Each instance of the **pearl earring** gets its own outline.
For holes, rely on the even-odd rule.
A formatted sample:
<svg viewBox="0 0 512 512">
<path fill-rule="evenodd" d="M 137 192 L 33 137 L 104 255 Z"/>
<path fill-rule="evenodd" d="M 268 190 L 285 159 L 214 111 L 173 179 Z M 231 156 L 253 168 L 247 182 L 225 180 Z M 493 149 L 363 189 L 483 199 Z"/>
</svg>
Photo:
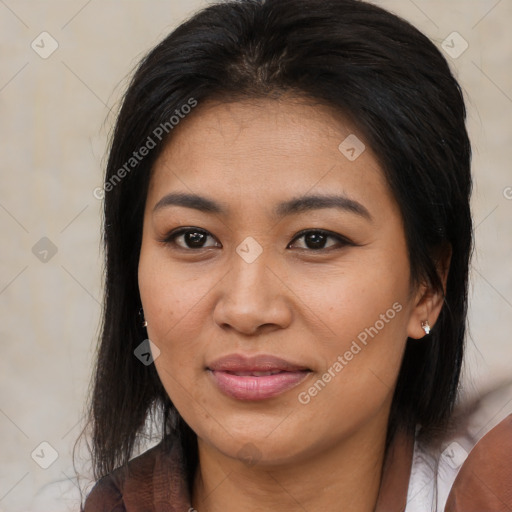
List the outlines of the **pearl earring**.
<svg viewBox="0 0 512 512">
<path fill-rule="evenodd" d="M 431 329 L 429 324 L 428 320 L 426 320 L 421 322 L 421 326 L 425 332 L 426 336 L 427 335 L 429 334 Z"/>
<path fill-rule="evenodd" d="M 146 319 L 145 321 L 144 315 L 143 308 L 140 308 L 139 313 L 139 317 L 141 318 L 142 326 L 143 327 L 145 328 L 148 325 Z"/>
</svg>

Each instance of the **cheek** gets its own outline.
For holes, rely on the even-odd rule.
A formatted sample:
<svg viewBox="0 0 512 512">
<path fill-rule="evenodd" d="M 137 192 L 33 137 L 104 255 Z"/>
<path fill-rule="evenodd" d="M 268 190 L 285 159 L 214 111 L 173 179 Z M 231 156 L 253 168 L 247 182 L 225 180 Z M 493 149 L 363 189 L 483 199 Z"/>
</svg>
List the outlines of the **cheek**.
<svg viewBox="0 0 512 512">
<path fill-rule="evenodd" d="M 367 269 L 364 280 L 346 278 L 342 294 L 334 288 L 328 288 L 316 305 L 317 311 L 323 311 L 322 319 L 332 332 L 328 338 L 317 337 L 315 351 L 323 365 L 309 382 L 297 391 L 298 413 L 307 421 L 316 421 L 315 418 L 322 418 L 325 442 L 334 442 L 343 430 L 346 434 L 358 428 L 371 418 L 383 412 L 384 408 L 390 405 L 405 346 L 407 322 L 405 283 L 388 278 L 385 282 Z"/>
<path fill-rule="evenodd" d="M 409 286 L 408 273 L 403 271 L 407 264 L 396 251 L 395 261 L 387 261 L 382 255 L 376 258 L 380 264 L 373 264 L 375 259 L 363 256 L 357 259 L 346 260 L 342 268 L 331 268 L 323 269 L 299 276 L 287 275 L 290 282 L 294 283 L 294 291 L 300 299 L 297 304 L 304 303 L 303 312 L 305 317 L 309 310 L 312 324 L 315 320 L 321 328 L 317 332 L 319 341 L 336 348 L 344 348 L 339 346 L 341 340 L 347 341 L 359 337 L 364 343 L 365 335 L 369 330 L 376 335 L 393 338 L 398 333 L 406 332 L 406 304 L 408 300 Z"/>
<path fill-rule="evenodd" d="M 407 267 L 397 254 L 396 262 L 389 261 L 384 271 L 380 258 L 381 266 L 370 266 L 367 261 L 353 264 L 345 274 L 329 282 L 325 280 L 322 294 L 308 294 L 314 302 L 308 304 L 316 311 L 323 324 L 328 327 L 328 336 L 317 339 L 317 350 L 325 366 L 320 370 L 321 378 L 326 381 L 330 390 L 323 397 L 336 396 L 337 403 L 350 403 L 357 407 L 370 407 L 368 400 L 378 400 L 392 391 L 399 369 L 407 337 L 409 288 L 408 273 L 401 270 Z"/>
<path fill-rule="evenodd" d="M 190 393 L 196 394 L 195 384 L 204 366 L 204 333 L 208 326 L 209 317 L 206 313 L 211 307 L 211 293 L 217 280 L 214 273 L 194 272 L 192 268 L 185 272 L 183 267 L 171 262 L 162 251 L 143 246 L 139 264 L 139 289 L 144 311 L 145 318 L 148 322 L 147 331 L 149 339 L 159 348 L 160 352 L 154 363 L 163 385 L 171 399 L 179 409 L 186 409 L 190 400 Z"/>
<path fill-rule="evenodd" d="M 168 337 L 172 339 L 173 333 L 183 329 L 184 324 L 193 329 L 197 328 L 198 324 L 191 321 L 204 307 L 203 302 L 213 285 L 211 277 L 208 273 L 194 271 L 189 268 L 185 269 L 183 265 L 173 264 L 171 260 L 161 248 L 155 248 L 148 242 L 147 247 L 143 246 L 140 257 L 138 275 L 139 289 L 146 319 L 148 323 L 148 333 L 152 334 L 156 341 L 164 342 Z"/>
</svg>

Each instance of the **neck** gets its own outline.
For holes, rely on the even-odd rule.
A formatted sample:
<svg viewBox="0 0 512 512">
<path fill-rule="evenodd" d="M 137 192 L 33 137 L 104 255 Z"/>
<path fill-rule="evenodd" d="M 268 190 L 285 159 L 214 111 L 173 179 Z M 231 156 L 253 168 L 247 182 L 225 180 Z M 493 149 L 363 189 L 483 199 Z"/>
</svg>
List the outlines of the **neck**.
<svg viewBox="0 0 512 512">
<path fill-rule="evenodd" d="M 199 464 L 194 481 L 192 501 L 193 508 L 199 512 L 220 512 L 242 510 L 263 512 L 279 510 L 283 512 L 302 510 L 342 510 L 346 512 L 373 512 L 377 503 L 384 460 L 385 430 L 377 420 L 377 428 L 370 426 L 358 429 L 353 434 L 324 450 L 312 449 L 291 461 L 277 465 L 261 460 L 253 466 L 227 456 L 199 440 Z"/>
</svg>

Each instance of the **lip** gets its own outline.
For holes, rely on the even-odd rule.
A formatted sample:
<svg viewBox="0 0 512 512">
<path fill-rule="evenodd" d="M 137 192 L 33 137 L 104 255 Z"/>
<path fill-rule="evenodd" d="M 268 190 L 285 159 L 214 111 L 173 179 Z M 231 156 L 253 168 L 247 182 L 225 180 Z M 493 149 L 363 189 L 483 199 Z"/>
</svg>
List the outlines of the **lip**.
<svg viewBox="0 0 512 512">
<path fill-rule="evenodd" d="M 233 398 L 240 400 L 264 400 L 281 394 L 296 386 L 305 379 L 311 370 L 306 367 L 275 356 L 263 354 L 252 356 L 246 356 L 239 354 L 232 354 L 216 360 L 208 365 L 206 369 L 220 391 Z M 274 374 L 258 375 L 261 372 Z"/>
</svg>

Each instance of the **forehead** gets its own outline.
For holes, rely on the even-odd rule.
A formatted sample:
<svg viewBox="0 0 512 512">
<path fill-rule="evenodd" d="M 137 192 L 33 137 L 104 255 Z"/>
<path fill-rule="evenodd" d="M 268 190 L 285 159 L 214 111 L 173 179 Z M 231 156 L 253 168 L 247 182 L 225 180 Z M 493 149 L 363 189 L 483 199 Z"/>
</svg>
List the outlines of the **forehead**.
<svg viewBox="0 0 512 512">
<path fill-rule="evenodd" d="M 326 106 L 296 99 L 259 99 L 227 103 L 207 103 L 200 105 L 176 127 L 152 170 L 148 202 L 154 205 L 161 195 L 173 191 L 192 192 L 213 195 L 226 202 L 237 200 L 247 205 L 258 203 L 262 205 L 286 197 L 295 197 L 309 193 L 342 193 L 357 200 L 375 205 L 394 202 L 376 157 L 363 138 L 347 120 Z"/>
</svg>

